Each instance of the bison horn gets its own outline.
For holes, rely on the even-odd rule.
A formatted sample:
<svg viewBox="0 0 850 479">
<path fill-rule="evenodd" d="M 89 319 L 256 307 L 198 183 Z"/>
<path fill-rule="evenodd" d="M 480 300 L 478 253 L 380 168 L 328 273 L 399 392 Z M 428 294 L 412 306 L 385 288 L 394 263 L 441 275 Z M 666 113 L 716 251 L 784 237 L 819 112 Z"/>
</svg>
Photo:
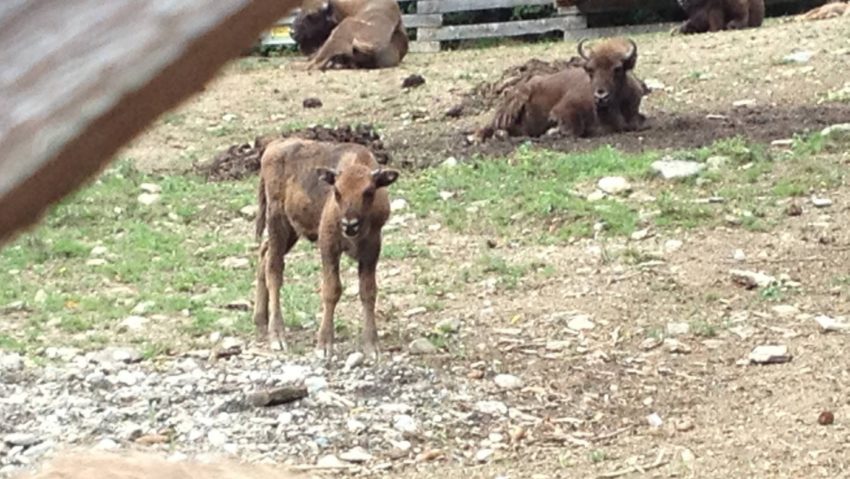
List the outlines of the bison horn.
<svg viewBox="0 0 850 479">
<path fill-rule="evenodd" d="M 626 61 L 630 62 L 634 60 L 637 54 L 638 49 L 636 44 L 632 39 L 628 39 L 629 44 L 630 43 L 631 47 L 629 51 L 627 53 L 625 57 Z"/>
<path fill-rule="evenodd" d="M 579 41 L 577 48 L 579 54 L 583 59 L 588 60 L 589 60 L 584 48 L 584 44 L 589 40 L 586 38 L 584 38 Z"/>
</svg>

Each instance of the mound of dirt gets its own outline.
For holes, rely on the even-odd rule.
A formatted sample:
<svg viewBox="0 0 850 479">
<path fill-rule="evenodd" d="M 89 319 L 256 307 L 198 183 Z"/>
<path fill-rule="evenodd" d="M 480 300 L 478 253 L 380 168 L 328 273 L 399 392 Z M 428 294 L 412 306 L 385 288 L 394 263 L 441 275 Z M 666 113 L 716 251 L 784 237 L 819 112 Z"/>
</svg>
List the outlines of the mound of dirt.
<svg viewBox="0 0 850 479">
<path fill-rule="evenodd" d="M 239 179 L 257 172 L 260 166 L 260 159 L 266 146 L 273 140 L 285 138 L 299 138 L 318 141 L 344 143 L 355 143 L 363 145 L 370 149 L 380 164 L 388 164 L 391 158 L 382 141 L 380 136 L 371 125 L 365 124 L 356 126 L 344 125 L 334 128 L 318 126 L 256 138 L 253 144 L 246 143 L 233 145 L 220 152 L 208 161 L 195 165 L 194 170 L 202 176 L 213 181 L 232 180 Z"/>
<path fill-rule="evenodd" d="M 483 82 L 474 87 L 466 96 L 463 102 L 464 111 L 473 111 L 479 113 L 493 107 L 503 95 L 516 86 L 527 81 L 535 76 L 552 74 L 571 66 L 577 66 L 579 61 L 577 56 L 565 61 L 559 60 L 548 62 L 534 58 L 520 65 L 513 66 L 503 71 L 502 75 L 496 80 L 492 82 Z"/>
</svg>

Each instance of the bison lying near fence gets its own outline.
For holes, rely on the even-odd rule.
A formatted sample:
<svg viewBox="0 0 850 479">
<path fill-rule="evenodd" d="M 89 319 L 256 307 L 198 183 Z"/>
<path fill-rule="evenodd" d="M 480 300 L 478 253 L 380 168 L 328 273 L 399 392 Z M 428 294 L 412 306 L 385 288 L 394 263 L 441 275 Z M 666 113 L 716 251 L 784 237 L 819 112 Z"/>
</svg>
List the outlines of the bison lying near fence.
<svg viewBox="0 0 850 479">
<path fill-rule="evenodd" d="M 811 10 L 804 14 L 801 18 L 806 21 L 819 20 L 834 18 L 841 16 L 850 16 L 850 3 L 846 3 L 838 1 L 833 1 L 831 2 Z"/>
<path fill-rule="evenodd" d="M 679 5 L 687 12 L 688 19 L 673 31 L 684 34 L 712 32 L 728 29 L 741 29 L 751 27 L 759 27 L 763 22 L 765 14 L 765 7 L 764 0 L 678 0 Z"/>
<path fill-rule="evenodd" d="M 258 200 L 260 206 L 256 224 L 258 241 L 266 229 L 269 237 L 260 247 L 254 315 L 256 330 L 260 339 L 267 334 L 270 341 L 277 341 L 283 349 L 283 324 L 280 300 L 286 254 L 302 236 L 318 244 L 321 255 L 323 316 L 317 339 L 318 346 L 328 358 L 332 352 L 334 337 L 334 312 L 341 295 L 340 260 L 343 252 L 358 262 L 360 297 L 365 318 L 362 337 L 364 352 L 377 356 L 377 331 L 375 323 L 375 306 L 377 293 L 376 270 L 381 248 L 381 230 L 391 214 L 387 186 L 395 182 L 399 174 L 396 170 L 382 168 L 367 147 L 354 144 L 324 143 L 298 139 L 277 140 L 267 146 L 261 160 Z M 273 310 L 269 325 L 269 308 Z"/>
<path fill-rule="evenodd" d="M 345 68 L 384 68 L 397 66 L 408 52 L 408 38 L 402 21 L 400 8 L 395 0 L 330 0 L 315 9 L 307 9 L 297 16 L 293 24 L 293 39 L 297 42 L 302 53 L 311 56 L 308 69 L 325 69 L 330 67 Z"/>
<path fill-rule="evenodd" d="M 556 126 L 563 133 L 571 133 L 580 137 L 591 135 L 602 129 L 615 132 L 642 129 L 646 119 L 639 111 L 642 98 L 647 92 L 646 86 L 633 74 L 637 59 L 637 45 L 630 39 L 610 39 L 601 42 L 588 52 L 585 47 L 586 40 L 579 41 L 578 48 L 579 57 L 572 59 L 568 67 L 556 73 L 534 77 L 520 85 L 507 95 L 498 108 L 490 125 L 478 133 L 483 140 L 497 131 L 502 130 L 513 136 L 539 136 Z"/>
</svg>

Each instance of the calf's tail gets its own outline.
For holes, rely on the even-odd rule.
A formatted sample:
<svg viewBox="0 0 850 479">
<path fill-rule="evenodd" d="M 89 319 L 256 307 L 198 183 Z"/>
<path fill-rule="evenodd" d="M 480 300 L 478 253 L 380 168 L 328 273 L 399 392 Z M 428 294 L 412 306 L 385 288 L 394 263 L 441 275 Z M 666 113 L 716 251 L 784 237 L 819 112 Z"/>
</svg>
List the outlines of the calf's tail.
<svg viewBox="0 0 850 479">
<path fill-rule="evenodd" d="M 255 223 L 255 237 L 258 243 L 261 241 L 266 226 L 267 206 L 267 199 L 265 189 L 265 182 L 261 175 L 257 194 L 258 208 Z"/>
</svg>

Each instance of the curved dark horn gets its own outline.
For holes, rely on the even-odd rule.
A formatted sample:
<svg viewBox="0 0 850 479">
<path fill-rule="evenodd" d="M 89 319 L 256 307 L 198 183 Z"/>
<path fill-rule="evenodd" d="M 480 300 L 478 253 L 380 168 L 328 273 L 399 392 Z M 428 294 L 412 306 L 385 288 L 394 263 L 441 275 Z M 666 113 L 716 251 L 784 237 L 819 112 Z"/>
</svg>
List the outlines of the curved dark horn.
<svg viewBox="0 0 850 479">
<path fill-rule="evenodd" d="M 579 42 L 577 46 L 577 49 L 579 54 L 583 59 L 588 60 L 590 60 L 589 59 L 584 49 L 584 44 L 589 40 L 586 38 L 582 38 Z"/>
<path fill-rule="evenodd" d="M 638 47 L 637 46 L 633 39 L 628 39 L 628 41 L 631 45 L 631 49 L 629 51 L 626 56 L 626 60 L 634 60 L 637 54 Z"/>
</svg>

